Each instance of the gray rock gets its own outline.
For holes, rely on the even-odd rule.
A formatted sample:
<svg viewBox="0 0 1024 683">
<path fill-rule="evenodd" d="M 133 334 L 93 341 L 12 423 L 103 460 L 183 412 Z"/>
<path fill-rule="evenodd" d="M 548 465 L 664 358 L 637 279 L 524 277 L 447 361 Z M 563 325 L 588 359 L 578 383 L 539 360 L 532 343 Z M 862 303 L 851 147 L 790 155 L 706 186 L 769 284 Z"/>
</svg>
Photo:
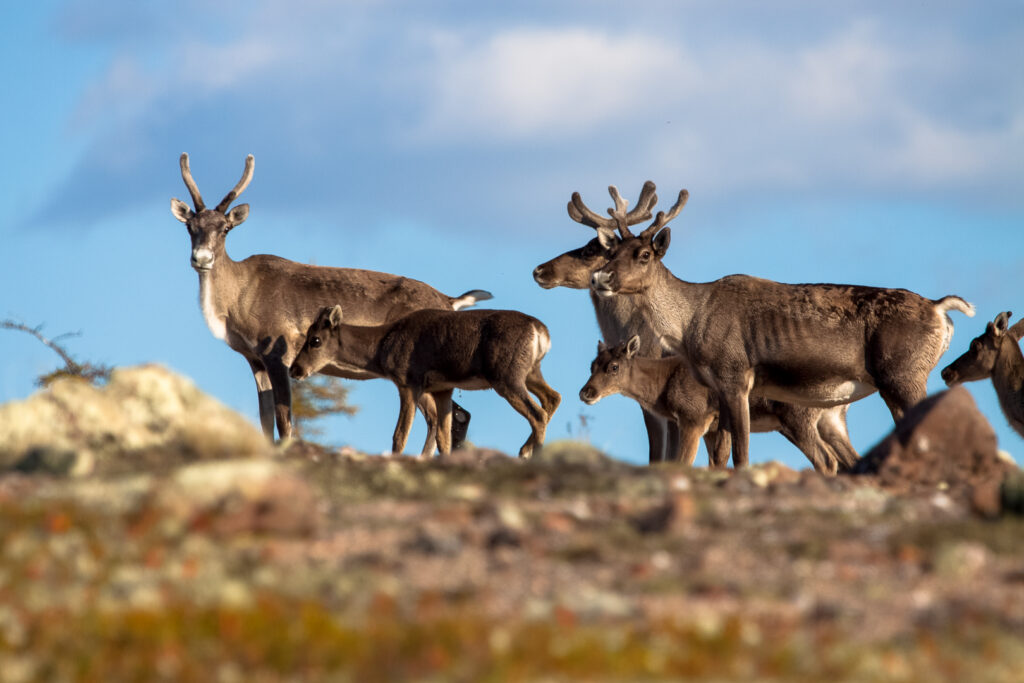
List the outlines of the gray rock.
<svg viewBox="0 0 1024 683">
<path fill-rule="evenodd" d="M 65 475 L 83 475 L 95 470 L 133 470 L 136 459 L 181 461 L 244 456 L 269 453 L 270 446 L 257 428 L 243 417 L 202 392 L 188 379 L 157 365 L 115 369 L 107 385 L 98 387 L 78 378 L 61 379 L 25 400 L 0 406 L 0 470 L 7 469 Z"/>
</svg>

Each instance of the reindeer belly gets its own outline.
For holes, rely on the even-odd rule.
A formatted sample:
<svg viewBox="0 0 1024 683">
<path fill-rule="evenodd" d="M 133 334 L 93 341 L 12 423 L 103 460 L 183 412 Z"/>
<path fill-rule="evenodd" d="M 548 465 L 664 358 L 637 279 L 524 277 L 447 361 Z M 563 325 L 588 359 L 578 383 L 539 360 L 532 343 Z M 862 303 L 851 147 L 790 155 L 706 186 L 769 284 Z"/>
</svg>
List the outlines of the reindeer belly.
<svg viewBox="0 0 1024 683">
<path fill-rule="evenodd" d="M 780 421 L 774 415 L 768 414 L 757 415 L 752 408 L 750 416 L 749 431 L 752 433 L 763 433 L 775 431 L 781 426 Z"/>
<path fill-rule="evenodd" d="M 804 383 L 796 385 L 760 384 L 753 388 L 751 394 L 779 401 L 814 407 L 826 408 L 849 403 L 868 396 L 878 390 L 873 385 L 855 380 L 824 380 L 811 383 Z"/>
<path fill-rule="evenodd" d="M 473 376 L 455 379 L 438 374 L 428 372 L 424 377 L 424 390 L 430 392 L 452 389 L 473 390 L 483 390 L 491 388 L 491 384 L 481 377 Z"/>
</svg>

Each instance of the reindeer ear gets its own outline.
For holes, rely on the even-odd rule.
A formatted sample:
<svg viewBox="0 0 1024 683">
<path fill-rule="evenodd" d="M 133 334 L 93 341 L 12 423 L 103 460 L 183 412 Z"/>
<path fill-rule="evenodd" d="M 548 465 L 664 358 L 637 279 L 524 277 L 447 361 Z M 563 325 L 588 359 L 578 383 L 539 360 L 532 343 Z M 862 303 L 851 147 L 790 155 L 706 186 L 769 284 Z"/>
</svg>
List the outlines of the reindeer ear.
<svg viewBox="0 0 1024 683">
<path fill-rule="evenodd" d="M 1007 311 L 997 315 L 992 324 L 992 329 L 996 337 L 997 336 L 1001 336 L 1007 332 L 1009 320 L 1011 313 Z"/>
<path fill-rule="evenodd" d="M 607 250 L 611 250 L 618 245 L 618 240 L 613 229 L 605 227 L 599 227 L 597 230 L 597 237 L 602 247 Z"/>
<path fill-rule="evenodd" d="M 607 350 L 607 345 L 602 341 L 604 340 L 599 340 L 597 349 L 599 354 Z"/>
<path fill-rule="evenodd" d="M 658 258 L 661 259 L 667 251 L 670 241 L 670 228 L 665 227 L 652 240 L 652 246 Z"/>
<path fill-rule="evenodd" d="M 626 351 L 625 358 L 630 359 L 636 356 L 640 348 L 641 341 L 639 335 L 633 335 L 628 341 L 626 345 Z"/>
<path fill-rule="evenodd" d="M 172 198 L 170 204 L 172 213 L 177 219 L 183 223 L 186 223 L 194 214 L 190 207 L 184 202 L 176 198 Z"/>
<path fill-rule="evenodd" d="M 328 322 L 331 328 L 336 328 L 342 323 L 343 315 L 342 307 L 340 305 L 336 305 L 331 308 L 328 317 Z"/>
<path fill-rule="evenodd" d="M 249 212 L 249 204 L 242 204 L 235 207 L 228 212 L 226 216 L 232 228 L 236 227 L 245 221 Z"/>
</svg>

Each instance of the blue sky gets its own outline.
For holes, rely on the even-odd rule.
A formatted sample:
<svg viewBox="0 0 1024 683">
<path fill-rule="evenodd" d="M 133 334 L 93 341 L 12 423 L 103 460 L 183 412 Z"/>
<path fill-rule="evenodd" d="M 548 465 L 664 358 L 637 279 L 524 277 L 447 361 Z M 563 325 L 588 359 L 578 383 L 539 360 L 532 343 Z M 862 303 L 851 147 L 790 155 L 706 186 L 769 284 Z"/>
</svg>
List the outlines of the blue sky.
<svg viewBox="0 0 1024 683">
<path fill-rule="evenodd" d="M 943 367 L 1002 309 L 1024 314 L 1019 278 L 1024 264 L 1024 8 L 1020 1 L 907 3 L 556 1 L 510 3 L 316 0 L 164 3 L 131 1 L 41 0 L 5 7 L 0 37 L 4 106 L 0 200 L 4 206 L 0 315 L 56 333 L 81 331 L 66 344 L 79 358 L 120 365 L 157 361 L 189 375 L 204 389 L 256 421 L 255 387 L 244 360 L 210 335 L 200 313 L 186 230 L 169 212 L 170 197 L 187 198 L 176 160 L 186 150 L 203 194 L 221 196 L 237 182 L 246 153 L 256 155 L 255 177 L 242 199 L 252 206 L 250 218 L 227 239 L 232 258 L 270 252 L 302 262 L 376 269 L 417 277 L 452 295 L 480 287 L 494 292 L 493 306 L 525 310 L 548 324 L 554 341 L 543 372 L 564 398 L 547 437 L 582 436 L 626 461 L 645 461 L 646 441 L 638 407 L 620 396 L 587 407 L 577 399 L 599 336 L 585 292 L 539 289 L 530 278 L 534 266 L 591 238 L 592 232 L 568 219 L 564 206 L 575 189 L 598 211 L 608 205 L 606 186 L 614 183 L 630 198 L 649 177 L 667 199 L 686 186 L 692 198 L 674 225 L 666 263 L 680 278 L 703 282 L 737 271 L 789 282 L 835 282 L 904 287 L 932 298 L 957 293 L 978 306 L 978 318 L 953 315 L 957 330 Z M 399 403 L 392 385 L 382 380 L 352 384 L 359 415 L 329 424 L 326 440 L 379 453 L 388 447 Z M 56 366 L 57 357 L 26 335 L 0 332 L 0 401 L 32 393 L 34 377 Z M 526 422 L 491 392 L 465 392 L 458 400 L 474 413 L 471 440 L 514 453 L 528 434 Z M 849 414 L 853 443 L 863 453 L 892 427 L 888 412 L 876 394 L 853 405 Z M 1023 460 L 1024 442 L 1006 426 L 989 383 L 969 387 L 998 432 L 1001 446 Z M 754 435 L 751 461 L 776 459 L 801 468 L 807 461 L 779 435 Z M 408 451 L 417 450 L 425 431 L 419 418 Z M 936 369 L 929 388 L 943 387 Z"/>
</svg>

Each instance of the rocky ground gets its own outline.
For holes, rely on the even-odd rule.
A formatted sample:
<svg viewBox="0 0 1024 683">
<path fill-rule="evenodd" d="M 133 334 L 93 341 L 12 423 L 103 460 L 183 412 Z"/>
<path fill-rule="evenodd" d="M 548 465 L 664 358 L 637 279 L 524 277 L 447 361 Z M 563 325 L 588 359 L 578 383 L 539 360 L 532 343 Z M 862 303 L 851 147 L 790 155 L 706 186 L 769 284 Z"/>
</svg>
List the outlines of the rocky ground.
<svg viewBox="0 0 1024 683">
<path fill-rule="evenodd" d="M 0 681 L 71 680 L 650 680 L 931 680 L 1018 681 L 1024 668 L 1024 473 L 989 451 L 984 430 L 953 391 L 910 424 L 962 425 L 941 437 L 908 426 L 866 457 L 860 472 L 831 478 L 770 463 L 735 472 L 677 466 L 632 467 L 577 443 L 553 443 L 531 462 L 472 448 L 432 461 L 375 456 L 299 442 L 272 449 L 188 382 L 156 367 L 118 371 L 105 389 L 59 384 L 24 403 L 0 407 Z M 114 434 L 104 410 L 122 415 Z M 39 413 L 50 422 L 33 432 Z"/>
</svg>

